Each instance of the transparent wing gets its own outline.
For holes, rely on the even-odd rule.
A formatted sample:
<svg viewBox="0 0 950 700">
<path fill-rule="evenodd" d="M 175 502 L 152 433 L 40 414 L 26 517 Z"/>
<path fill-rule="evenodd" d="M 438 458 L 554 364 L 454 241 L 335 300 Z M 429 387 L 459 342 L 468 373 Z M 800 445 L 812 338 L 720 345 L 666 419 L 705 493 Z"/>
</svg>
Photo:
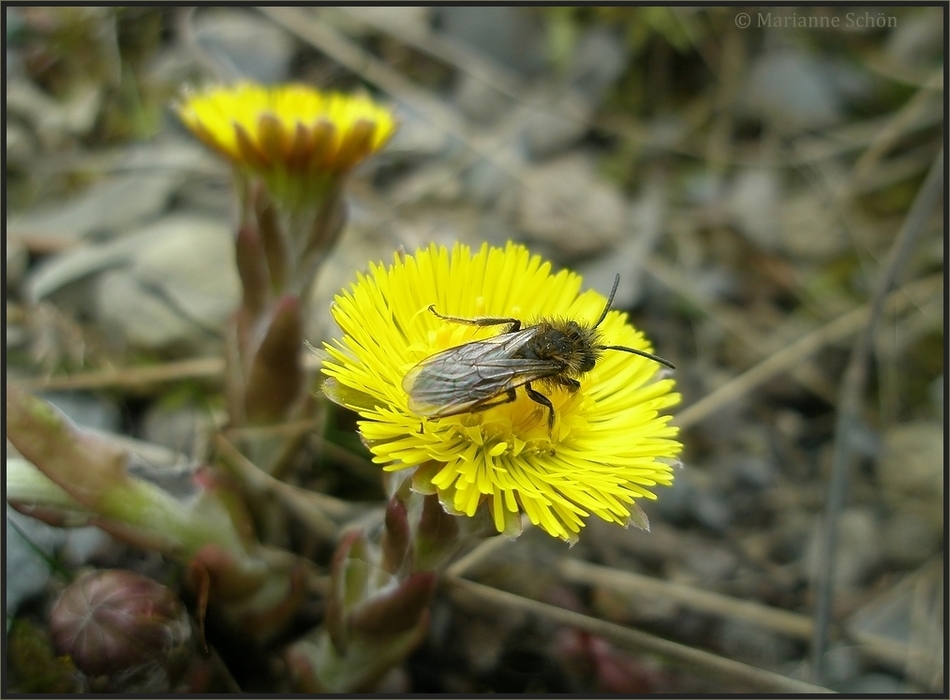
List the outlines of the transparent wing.
<svg viewBox="0 0 950 700">
<path fill-rule="evenodd" d="M 403 381 L 403 387 L 409 396 L 409 409 L 420 415 L 430 417 L 450 416 L 473 410 L 480 404 L 528 382 L 552 375 L 560 369 L 559 365 L 550 361 L 526 359 L 514 356 L 538 332 L 535 326 L 511 333 L 506 333 L 484 340 L 476 341 L 442 351 L 419 363 L 408 372 Z"/>
</svg>

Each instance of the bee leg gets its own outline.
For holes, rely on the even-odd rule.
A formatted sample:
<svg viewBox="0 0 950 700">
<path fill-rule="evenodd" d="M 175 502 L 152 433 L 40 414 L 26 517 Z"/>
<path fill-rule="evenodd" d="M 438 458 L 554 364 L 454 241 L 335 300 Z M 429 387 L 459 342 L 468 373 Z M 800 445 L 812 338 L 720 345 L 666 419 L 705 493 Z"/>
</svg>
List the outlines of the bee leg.
<svg viewBox="0 0 950 700">
<path fill-rule="evenodd" d="M 467 318 L 451 316 L 441 314 L 435 310 L 435 305 L 433 304 L 428 307 L 429 311 L 439 318 L 445 320 L 463 324 L 481 326 L 488 326 L 508 324 L 509 326 L 506 333 L 514 332 L 520 330 L 522 322 L 518 319 L 501 317 L 481 317 Z"/>
<path fill-rule="evenodd" d="M 533 389 L 529 381 L 524 385 L 526 393 L 532 400 L 548 409 L 548 424 L 549 432 L 553 429 L 555 417 L 554 407 L 549 398 Z"/>
<path fill-rule="evenodd" d="M 514 388 L 506 390 L 504 397 L 499 400 L 476 405 L 468 412 L 476 412 L 486 410 L 490 408 L 512 402 L 516 400 L 516 393 Z"/>
<path fill-rule="evenodd" d="M 579 390 L 581 385 L 577 380 L 567 377 L 562 377 L 555 375 L 555 376 L 548 378 L 548 380 L 564 388 L 571 393 L 574 393 Z"/>
</svg>

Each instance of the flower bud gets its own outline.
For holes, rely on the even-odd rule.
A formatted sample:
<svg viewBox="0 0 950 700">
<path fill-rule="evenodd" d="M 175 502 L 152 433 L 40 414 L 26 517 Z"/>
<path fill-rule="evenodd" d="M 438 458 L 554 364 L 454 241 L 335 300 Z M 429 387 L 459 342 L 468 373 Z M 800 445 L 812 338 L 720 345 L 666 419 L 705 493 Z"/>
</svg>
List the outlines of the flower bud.
<svg viewBox="0 0 950 700">
<path fill-rule="evenodd" d="M 450 556 L 455 553 L 462 543 L 459 536 L 459 523 L 457 518 L 447 513 L 440 503 L 438 495 L 426 495 L 424 499 L 415 543 L 416 551 L 416 569 L 421 570 L 438 570 Z"/>
<path fill-rule="evenodd" d="M 191 642 L 191 626 L 186 612 L 180 600 L 171 590 L 144 576 L 126 570 L 104 570 L 94 572 L 75 581 L 62 592 L 50 615 L 50 630 L 53 643 L 59 653 L 69 655 L 79 669 L 92 676 L 124 674 L 145 666 L 163 668 L 168 674 L 180 655 L 175 653 Z"/>
<path fill-rule="evenodd" d="M 264 258 L 264 248 L 259 233 L 254 226 L 246 224 L 238 229 L 235 243 L 237 270 L 242 284 L 243 296 L 241 310 L 245 318 L 244 325 L 252 328 L 264 309 L 268 296 L 270 281 L 267 263 Z M 242 340 L 250 336 L 250 331 L 245 331 L 242 335 Z"/>
<path fill-rule="evenodd" d="M 369 597 L 354 608 L 349 620 L 355 632 L 369 639 L 382 640 L 404 633 L 424 623 L 426 611 L 434 593 L 436 578 L 433 572 L 420 572 L 410 576 L 394 587 L 389 587 Z"/>
<path fill-rule="evenodd" d="M 303 314 L 300 299 L 291 295 L 285 295 L 275 306 L 272 320 L 264 338 L 250 366 L 245 395 L 245 410 L 249 423 L 259 425 L 277 421 L 283 418 L 300 393 L 300 388 L 304 383 L 304 372 L 298 355 L 303 342 Z"/>
<path fill-rule="evenodd" d="M 382 554 L 382 568 L 389 573 L 396 574 L 409 565 L 410 545 L 410 528 L 406 506 L 396 498 L 391 498 L 387 505 L 385 516 L 385 528 L 381 544 Z"/>
</svg>

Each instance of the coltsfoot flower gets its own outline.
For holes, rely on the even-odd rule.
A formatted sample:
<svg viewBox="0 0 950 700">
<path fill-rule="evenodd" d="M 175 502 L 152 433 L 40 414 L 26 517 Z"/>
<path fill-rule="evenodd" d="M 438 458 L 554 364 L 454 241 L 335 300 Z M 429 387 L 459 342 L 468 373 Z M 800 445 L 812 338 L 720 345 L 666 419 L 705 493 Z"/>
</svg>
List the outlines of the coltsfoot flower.
<svg viewBox="0 0 950 700">
<path fill-rule="evenodd" d="M 232 86 L 217 86 L 185 96 L 178 108 L 178 114 L 187 127 L 206 144 L 226 157 L 236 166 L 260 175 L 277 198 L 289 199 L 298 198 L 351 169 L 366 157 L 382 148 L 396 130 L 393 114 L 386 108 L 365 97 L 316 90 L 307 86 L 294 84 L 268 87 L 250 83 L 240 83 Z"/>
<path fill-rule="evenodd" d="M 498 532 L 518 533 L 521 513 L 553 536 L 573 542 L 590 514 L 624 525 L 644 522 L 636 498 L 656 499 L 649 487 L 672 484 L 672 466 L 683 446 L 675 439 L 678 431 L 661 412 L 680 402 L 672 381 L 655 361 L 625 352 L 605 351 L 591 371 L 581 376 L 577 392 L 540 382 L 534 387 L 550 400 L 557 420 L 549 428 L 548 411 L 519 387 L 513 400 L 487 409 L 428 419 L 413 412 L 404 383 L 407 374 L 421 362 L 442 350 L 505 333 L 505 325 L 477 326 L 441 318 L 428 310 L 431 304 L 443 317 L 517 317 L 526 327 L 540 319 L 573 319 L 592 327 L 604 309 L 606 298 L 592 290 L 580 293 L 582 278 L 566 269 L 554 274 L 549 263 L 513 242 L 502 248 L 483 246 L 475 253 L 462 244 L 449 249 L 433 245 L 410 256 L 397 255 L 392 266 L 374 265 L 353 286 L 336 297 L 333 314 L 345 336 L 325 346 L 330 357 L 323 363 L 327 396 L 361 414 L 360 432 L 385 471 L 413 470 L 413 487 L 424 493 L 437 493 L 448 512 L 473 516 L 480 506 L 488 508 Z M 598 328 L 604 345 L 619 345 L 650 352 L 649 342 L 627 322 L 625 313 L 611 310 Z"/>
</svg>

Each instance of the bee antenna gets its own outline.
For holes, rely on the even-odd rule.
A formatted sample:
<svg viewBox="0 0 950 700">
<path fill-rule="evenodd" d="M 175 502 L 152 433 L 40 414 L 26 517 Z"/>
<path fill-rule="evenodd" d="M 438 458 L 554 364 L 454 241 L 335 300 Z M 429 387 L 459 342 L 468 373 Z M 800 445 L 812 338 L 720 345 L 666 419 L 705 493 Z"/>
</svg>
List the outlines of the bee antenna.
<svg viewBox="0 0 950 700">
<path fill-rule="evenodd" d="M 607 346 L 601 345 L 596 348 L 600 350 L 615 350 L 628 352 L 652 360 L 669 368 L 675 370 L 675 366 L 668 361 L 654 354 L 636 349 L 623 346 Z M 619 285 L 620 277 L 619 272 L 615 277 L 614 283 L 603 311 L 600 317 L 593 327 L 596 328 L 605 318 L 610 309 L 616 292 Z"/>
<path fill-rule="evenodd" d="M 623 346 L 597 346 L 597 349 L 602 350 L 615 350 L 628 352 L 652 360 L 669 368 L 675 370 L 675 366 L 670 362 L 651 353 Z"/>
<path fill-rule="evenodd" d="M 619 272 L 616 276 L 605 307 L 600 317 L 593 327 L 595 328 L 599 326 L 601 322 L 605 319 L 607 314 L 609 311 L 616 292 L 619 285 L 620 277 Z"/>
</svg>

